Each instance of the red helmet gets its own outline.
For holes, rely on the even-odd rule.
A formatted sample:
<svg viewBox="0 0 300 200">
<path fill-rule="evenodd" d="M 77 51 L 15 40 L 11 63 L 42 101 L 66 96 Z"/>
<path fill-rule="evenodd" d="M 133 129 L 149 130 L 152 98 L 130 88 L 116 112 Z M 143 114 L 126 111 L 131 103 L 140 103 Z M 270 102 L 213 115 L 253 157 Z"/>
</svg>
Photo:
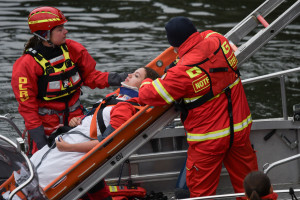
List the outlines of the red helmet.
<svg viewBox="0 0 300 200">
<path fill-rule="evenodd" d="M 29 14 L 28 19 L 28 24 L 31 31 L 31 33 L 41 30 L 50 30 L 56 26 L 61 25 L 67 22 L 66 18 L 65 17 L 61 11 L 56 8 L 52 7 L 40 7 L 35 9 Z"/>
</svg>

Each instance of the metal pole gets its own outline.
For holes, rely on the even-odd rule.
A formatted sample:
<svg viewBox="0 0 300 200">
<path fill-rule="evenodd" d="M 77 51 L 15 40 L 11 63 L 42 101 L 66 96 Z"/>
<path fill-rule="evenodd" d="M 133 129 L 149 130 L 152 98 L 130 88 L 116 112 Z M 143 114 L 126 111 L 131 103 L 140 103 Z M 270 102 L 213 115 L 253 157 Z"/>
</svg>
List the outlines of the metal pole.
<svg viewBox="0 0 300 200">
<path fill-rule="evenodd" d="M 268 74 L 255 77 L 242 80 L 243 85 L 257 82 L 270 79 L 273 78 L 279 77 L 282 76 L 289 74 L 294 74 L 300 71 L 300 67 L 295 68 L 281 71 Z"/>
<path fill-rule="evenodd" d="M 285 81 L 285 75 L 281 75 L 280 78 L 281 95 L 282 101 L 282 106 L 283 118 L 284 120 L 288 120 L 287 107 L 286 96 Z"/>
</svg>

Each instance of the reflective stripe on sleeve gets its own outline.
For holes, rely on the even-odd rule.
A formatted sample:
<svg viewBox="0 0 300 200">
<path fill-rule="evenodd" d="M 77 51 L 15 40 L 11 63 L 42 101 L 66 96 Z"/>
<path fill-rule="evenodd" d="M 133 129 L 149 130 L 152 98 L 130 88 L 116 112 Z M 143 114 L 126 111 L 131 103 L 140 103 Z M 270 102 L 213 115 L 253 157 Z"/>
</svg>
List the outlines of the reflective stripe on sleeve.
<svg viewBox="0 0 300 200">
<path fill-rule="evenodd" d="M 152 84 L 160 96 L 169 104 L 173 103 L 175 100 L 173 98 L 162 85 L 159 80 L 160 79 L 157 79 L 153 81 Z"/>
<path fill-rule="evenodd" d="M 140 87 L 140 88 L 144 85 L 151 84 L 151 82 L 143 82 Z"/>
<path fill-rule="evenodd" d="M 199 142 L 216 139 L 224 137 L 230 135 L 230 127 L 228 127 L 221 130 L 210 132 L 202 134 L 187 133 L 187 141 L 195 142 Z M 251 113 L 248 117 L 241 122 L 236 124 L 234 124 L 234 132 L 237 132 L 242 130 L 246 128 L 251 122 L 252 124 L 252 120 Z"/>
<path fill-rule="evenodd" d="M 207 34 L 205 38 L 205 39 L 211 36 L 211 35 L 217 33 L 218 34 L 220 34 L 216 32 L 212 32 L 208 34 Z"/>
</svg>

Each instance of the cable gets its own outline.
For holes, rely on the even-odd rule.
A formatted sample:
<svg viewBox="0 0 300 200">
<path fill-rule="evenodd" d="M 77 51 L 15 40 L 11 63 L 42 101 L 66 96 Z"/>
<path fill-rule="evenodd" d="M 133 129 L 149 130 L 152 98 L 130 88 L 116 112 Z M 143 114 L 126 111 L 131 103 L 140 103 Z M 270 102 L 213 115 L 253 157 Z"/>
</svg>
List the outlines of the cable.
<svg viewBox="0 0 300 200">
<path fill-rule="evenodd" d="M 49 149 L 50 150 L 47 150 L 43 156 L 40 161 L 36 166 L 36 170 L 37 170 L 39 166 L 40 166 L 42 162 L 46 157 L 50 151 L 54 148 L 55 148 L 56 143 L 54 142 Z M 61 136 L 66 135 L 75 134 L 79 134 L 91 140 L 98 140 L 94 138 L 92 138 L 86 135 L 79 131 L 69 131 L 71 132 L 67 132 L 61 135 Z"/>
</svg>

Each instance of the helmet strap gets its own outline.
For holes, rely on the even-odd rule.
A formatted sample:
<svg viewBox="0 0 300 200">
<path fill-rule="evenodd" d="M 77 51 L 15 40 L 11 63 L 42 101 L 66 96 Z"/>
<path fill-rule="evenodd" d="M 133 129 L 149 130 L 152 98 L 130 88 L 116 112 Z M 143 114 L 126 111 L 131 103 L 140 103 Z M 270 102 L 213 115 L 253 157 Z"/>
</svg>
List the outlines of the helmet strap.
<svg viewBox="0 0 300 200">
<path fill-rule="evenodd" d="M 50 37 L 50 30 L 47 30 L 47 39 L 43 37 L 35 32 L 33 34 L 39 38 L 40 39 L 47 42 L 51 45 L 53 46 L 55 45 L 51 42 Z"/>
</svg>

